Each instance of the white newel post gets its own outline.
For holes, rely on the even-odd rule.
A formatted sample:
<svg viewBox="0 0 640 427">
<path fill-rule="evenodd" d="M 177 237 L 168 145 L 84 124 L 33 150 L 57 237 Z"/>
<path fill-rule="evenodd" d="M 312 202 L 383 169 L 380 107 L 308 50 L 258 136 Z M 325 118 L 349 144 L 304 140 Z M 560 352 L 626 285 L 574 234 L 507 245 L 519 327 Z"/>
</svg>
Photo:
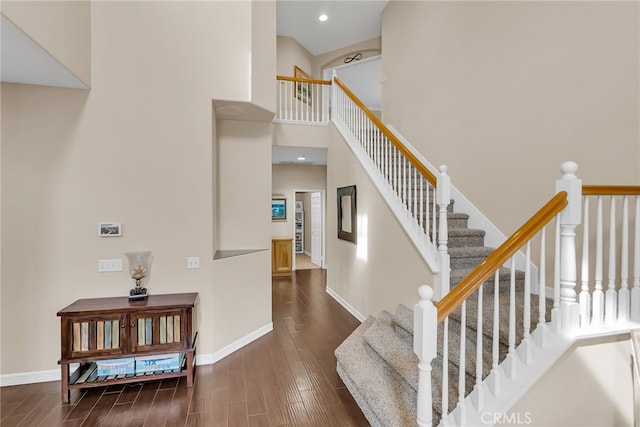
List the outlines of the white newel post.
<svg viewBox="0 0 640 427">
<path fill-rule="evenodd" d="M 556 182 L 556 192 L 567 191 L 568 205 L 559 215 L 560 231 L 560 290 L 561 328 L 565 330 L 578 327 L 580 323 L 580 313 L 576 290 L 577 280 L 576 235 L 576 226 L 581 223 L 582 197 L 582 182 L 575 174 L 578 168 L 575 162 L 568 161 L 561 165 L 563 177 Z"/>
<path fill-rule="evenodd" d="M 438 178 L 436 199 L 439 209 L 438 246 L 438 255 L 441 269 L 438 275 L 438 280 L 436 296 L 439 300 L 446 295 L 450 289 L 450 257 L 448 253 L 448 217 L 447 213 L 451 198 L 450 178 L 447 173 L 447 165 L 440 165 L 440 177 Z"/>
<path fill-rule="evenodd" d="M 330 117 L 335 117 L 334 114 L 336 114 L 337 102 L 337 84 L 335 84 L 335 79 L 337 76 L 337 72 L 334 68 L 332 71 L 332 75 L 331 82 L 332 80 L 331 89 L 331 97 L 330 104 L 331 106 Z"/>
<path fill-rule="evenodd" d="M 414 351 L 419 360 L 418 367 L 419 371 L 417 403 L 417 424 L 420 426 L 432 426 L 432 409 L 431 362 L 436 357 L 437 345 L 437 310 L 432 301 L 433 295 L 433 289 L 426 285 L 419 287 L 419 301 L 414 307 Z"/>
</svg>

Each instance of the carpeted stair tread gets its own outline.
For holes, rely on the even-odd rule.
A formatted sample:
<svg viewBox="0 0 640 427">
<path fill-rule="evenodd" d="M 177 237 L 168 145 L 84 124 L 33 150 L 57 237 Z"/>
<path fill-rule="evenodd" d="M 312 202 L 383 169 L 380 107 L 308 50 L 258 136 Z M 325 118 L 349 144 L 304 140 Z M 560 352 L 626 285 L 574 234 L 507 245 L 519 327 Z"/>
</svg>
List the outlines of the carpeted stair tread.
<svg viewBox="0 0 640 427">
<path fill-rule="evenodd" d="M 504 345 L 509 345 L 509 319 L 510 297 L 510 285 L 506 283 L 500 285 L 498 294 L 499 300 L 499 342 Z M 493 333 L 494 289 L 493 282 L 483 286 L 482 315 L 482 322 L 483 334 L 491 337 Z M 478 314 L 478 290 L 467 299 L 466 306 L 466 314 L 467 338 L 475 340 L 475 336 L 478 322 L 477 318 Z M 516 346 L 521 342 L 524 332 L 523 327 L 524 287 L 524 283 L 516 282 L 515 287 L 516 299 L 515 303 L 516 311 L 516 342 Z M 534 330 L 538 322 L 539 308 L 539 299 L 538 295 L 532 294 L 531 299 L 530 331 Z M 450 314 L 450 318 L 459 322 L 461 319 L 461 306 Z M 547 297 L 546 308 L 546 314 L 545 318 L 549 321 L 553 300 Z M 469 337 L 470 332 L 473 336 Z"/>
<path fill-rule="evenodd" d="M 370 316 L 335 350 L 339 374 L 347 386 L 351 385 L 350 391 L 354 397 L 366 402 L 366 408 L 361 407 L 365 415 L 372 425 L 389 426 L 406 426 L 415 425 L 416 403 L 416 393 L 389 365 L 379 363 L 367 353 L 367 344 L 363 337 L 366 332 L 377 319 Z"/>
<path fill-rule="evenodd" d="M 451 271 L 450 276 L 451 288 L 452 288 L 459 283 L 473 271 L 473 268 L 467 268 L 465 269 L 457 269 Z M 499 281 L 502 286 L 506 283 L 509 283 L 510 279 L 510 269 L 506 268 L 501 268 L 499 271 Z M 524 272 L 516 269 L 515 273 L 515 277 L 516 281 L 523 281 L 525 276 Z M 492 285 L 495 280 L 495 275 L 493 274 L 484 282 L 484 286 Z"/>
<path fill-rule="evenodd" d="M 400 303 L 396 309 L 393 320 L 396 327 L 396 333 L 398 333 L 400 328 L 406 333 L 404 334 L 401 332 L 399 335 L 409 335 L 412 341 L 414 330 L 414 313 L 412 309 Z"/>
<path fill-rule="evenodd" d="M 405 341 L 395 334 L 393 324 L 393 315 L 388 312 L 383 311 L 364 334 L 364 338 L 368 345 L 410 385 L 415 390 L 417 390 L 418 382 L 418 372 L 417 368 L 419 361 L 417 357 L 413 351 L 412 344 Z"/>
</svg>

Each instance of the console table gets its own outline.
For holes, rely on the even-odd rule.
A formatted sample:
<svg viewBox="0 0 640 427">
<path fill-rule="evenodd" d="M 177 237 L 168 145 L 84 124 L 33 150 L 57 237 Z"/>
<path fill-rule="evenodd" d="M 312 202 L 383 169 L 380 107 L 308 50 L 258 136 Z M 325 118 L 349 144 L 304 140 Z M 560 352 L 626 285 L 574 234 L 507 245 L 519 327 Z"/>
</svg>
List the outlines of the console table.
<svg viewBox="0 0 640 427">
<path fill-rule="evenodd" d="M 187 387 L 192 387 L 194 379 L 197 332 L 195 324 L 198 293 L 183 293 L 179 294 L 151 295 L 146 299 L 130 301 L 127 297 L 80 299 L 56 313 L 61 319 L 61 358 L 58 363 L 61 367 L 61 389 L 63 402 L 69 402 L 71 389 L 98 387 L 119 384 L 186 376 Z M 146 356 L 161 355 L 169 353 L 185 354 L 181 368 L 161 371 L 98 376 L 96 366 L 98 361 Z M 81 366 L 71 374 L 69 367 L 70 363 L 77 363 Z"/>
</svg>

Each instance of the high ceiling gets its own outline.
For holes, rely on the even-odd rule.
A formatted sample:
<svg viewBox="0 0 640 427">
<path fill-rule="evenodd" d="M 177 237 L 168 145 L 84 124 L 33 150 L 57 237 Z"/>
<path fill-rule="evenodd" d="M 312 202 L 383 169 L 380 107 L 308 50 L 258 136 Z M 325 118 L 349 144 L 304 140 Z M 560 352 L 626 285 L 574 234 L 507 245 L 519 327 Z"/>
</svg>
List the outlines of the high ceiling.
<svg viewBox="0 0 640 427">
<path fill-rule="evenodd" d="M 292 37 L 314 56 L 377 37 L 381 35 L 381 14 L 389 0 L 339 0 L 327 1 L 305 0 L 277 0 L 277 35 Z M 328 19 L 322 23 L 318 18 L 321 14 L 326 14 Z"/>
</svg>

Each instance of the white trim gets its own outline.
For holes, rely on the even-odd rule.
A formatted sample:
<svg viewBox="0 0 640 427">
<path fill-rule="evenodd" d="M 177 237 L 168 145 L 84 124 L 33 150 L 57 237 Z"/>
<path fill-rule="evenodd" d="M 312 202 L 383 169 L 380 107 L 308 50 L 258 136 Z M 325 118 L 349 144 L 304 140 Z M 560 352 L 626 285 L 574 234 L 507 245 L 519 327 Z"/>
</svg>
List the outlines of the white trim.
<svg viewBox="0 0 640 427">
<path fill-rule="evenodd" d="M 357 319 L 362 322 L 367 318 L 359 312 L 338 294 L 331 288 L 328 285 L 326 288 L 326 292 L 332 297 L 344 308 Z"/>
<path fill-rule="evenodd" d="M 374 166 L 372 161 L 368 155 L 364 150 L 355 136 L 340 116 L 336 114 L 332 118 L 332 122 L 344 139 L 354 155 L 366 172 L 375 186 L 422 257 L 427 265 L 435 275 L 440 273 L 440 265 L 436 258 L 438 254 L 437 249 L 433 243 L 429 241 L 421 227 L 420 227 L 406 207 L 400 200 L 389 183 Z M 440 176 L 440 172 L 436 172 L 436 176 Z"/>
<path fill-rule="evenodd" d="M 217 351 L 212 354 L 208 354 L 196 355 L 196 365 L 204 365 L 213 364 L 236 351 L 247 345 L 273 330 L 273 323 L 269 322 L 268 324 L 258 329 L 239 339 Z"/>
<path fill-rule="evenodd" d="M 46 382 L 55 381 L 59 381 L 61 378 L 61 371 L 58 367 L 58 369 L 38 371 L 9 374 L 0 375 L 0 387 Z"/>
<path fill-rule="evenodd" d="M 205 365 L 214 363 L 245 346 L 273 330 L 273 323 L 269 322 L 268 324 L 241 338 L 212 354 L 204 354 L 200 355 L 196 354 L 196 365 Z M 0 387 L 55 381 L 60 381 L 61 377 L 61 369 L 49 370 L 0 375 Z"/>
</svg>

